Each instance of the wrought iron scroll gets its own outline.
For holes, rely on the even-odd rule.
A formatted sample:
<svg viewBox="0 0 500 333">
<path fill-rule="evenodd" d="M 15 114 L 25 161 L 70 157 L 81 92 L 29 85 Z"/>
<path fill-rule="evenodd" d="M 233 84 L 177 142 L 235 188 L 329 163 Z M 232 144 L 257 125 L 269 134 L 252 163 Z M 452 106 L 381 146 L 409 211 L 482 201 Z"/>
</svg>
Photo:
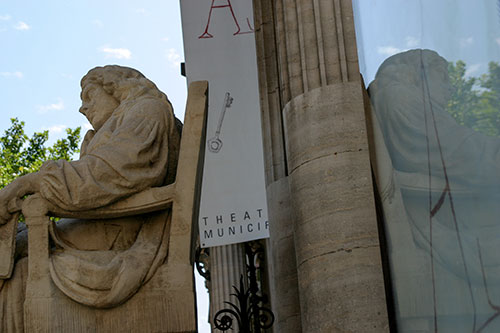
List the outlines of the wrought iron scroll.
<svg viewBox="0 0 500 333">
<path fill-rule="evenodd" d="M 198 272 L 206 281 L 210 281 L 210 277 L 209 262 L 210 253 L 209 248 L 205 248 L 197 247 L 195 255 L 195 265 Z"/>
<path fill-rule="evenodd" d="M 274 322 L 274 314 L 270 309 L 263 306 L 268 301 L 267 296 L 263 294 L 259 287 L 258 278 L 257 276 L 262 269 L 261 265 L 263 260 L 263 250 L 258 241 L 245 243 L 245 251 L 247 259 L 247 272 L 248 288 L 245 288 L 244 275 L 240 276 L 239 288 L 233 285 L 234 292 L 231 296 L 235 296 L 238 304 L 227 301 L 223 302 L 230 307 L 218 311 L 214 317 L 214 321 L 215 328 L 224 332 L 230 330 L 234 330 L 234 320 L 238 325 L 239 333 L 259 333 L 266 329 L 270 328 Z"/>
</svg>

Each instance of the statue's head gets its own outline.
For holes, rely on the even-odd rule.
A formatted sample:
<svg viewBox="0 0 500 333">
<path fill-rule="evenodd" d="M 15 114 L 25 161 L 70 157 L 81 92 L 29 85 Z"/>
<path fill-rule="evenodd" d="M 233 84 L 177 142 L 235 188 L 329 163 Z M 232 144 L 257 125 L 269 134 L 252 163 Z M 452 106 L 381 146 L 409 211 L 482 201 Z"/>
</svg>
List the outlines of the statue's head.
<svg viewBox="0 0 500 333">
<path fill-rule="evenodd" d="M 385 60 L 379 68 L 374 81 L 370 86 L 371 93 L 393 86 L 399 86 L 403 85 L 411 89 L 414 89 L 415 93 L 422 94 L 422 88 L 425 94 L 429 93 L 432 99 L 441 104 L 446 104 L 450 97 L 451 87 L 449 82 L 448 67 L 448 62 L 435 51 L 427 50 L 417 49 L 400 53 L 392 56 Z"/>
<path fill-rule="evenodd" d="M 102 67 L 97 67 L 92 69 L 82 78 L 81 82 L 82 92 L 81 91 L 82 106 L 79 111 L 85 115 L 96 131 L 100 128 L 118 106 L 125 101 L 134 98 L 147 94 L 168 101 L 166 95 L 159 91 L 155 84 L 149 80 L 141 73 L 135 69 L 116 65 L 109 65 Z"/>
<path fill-rule="evenodd" d="M 115 65 L 109 65 L 102 67 L 97 67 L 92 69 L 82 78 L 81 83 L 82 91 L 88 84 L 100 85 L 107 93 L 115 98 L 119 103 L 128 98 L 135 97 L 143 94 L 147 91 L 149 94 L 153 94 L 159 97 L 166 98 L 164 94 L 160 92 L 154 83 L 149 80 L 140 72 L 132 68 Z"/>
</svg>

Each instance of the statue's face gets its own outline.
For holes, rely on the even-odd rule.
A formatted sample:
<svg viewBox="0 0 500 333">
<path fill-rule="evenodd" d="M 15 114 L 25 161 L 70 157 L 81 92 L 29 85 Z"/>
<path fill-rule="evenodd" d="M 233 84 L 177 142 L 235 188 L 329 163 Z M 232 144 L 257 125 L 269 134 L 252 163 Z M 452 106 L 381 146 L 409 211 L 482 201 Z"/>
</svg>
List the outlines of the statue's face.
<svg viewBox="0 0 500 333">
<path fill-rule="evenodd" d="M 112 114 L 114 110 L 118 107 L 119 103 L 100 86 L 93 84 L 89 84 L 84 86 L 81 94 L 82 104 L 80 112 L 85 115 L 96 131 L 99 130 Z"/>
</svg>

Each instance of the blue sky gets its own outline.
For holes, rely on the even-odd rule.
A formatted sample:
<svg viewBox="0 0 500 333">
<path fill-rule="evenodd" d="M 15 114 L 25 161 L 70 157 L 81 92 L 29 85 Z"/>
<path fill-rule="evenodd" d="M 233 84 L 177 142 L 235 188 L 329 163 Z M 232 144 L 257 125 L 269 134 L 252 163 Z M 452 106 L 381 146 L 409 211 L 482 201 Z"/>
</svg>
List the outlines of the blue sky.
<svg viewBox="0 0 500 333">
<path fill-rule="evenodd" d="M 186 80 L 180 75 L 179 64 L 183 58 L 181 23 L 178 1 L 116 1 L 112 0 L 102 1 L 91 0 L 79 1 L 45 0 L 11 1 L 0 0 L 0 75 L 0 92 L 1 102 L 0 131 L 5 130 L 9 125 L 11 116 L 25 121 L 28 134 L 49 128 L 51 141 L 64 135 L 64 128 L 82 126 L 82 132 L 89 126 L 85 118 L 78 113 L 80 102 L 79 94 L 80 90 L 79 81 L 91 68 L 108 64 L 117 64 L 136 68 L 157 84 L 160 89 L 166 93 L 173 104 L 177 116 L 182 119 L 186 95 Z"/>
<path fill-rule="evenodd" d="M 180 74 L 179 63 L 184 60 L 179 4 L 178 0 L 159 1 L 101 0 L 72 1 L 62 0 L 26 0 L 12 1 L 0 0 L 0 132 L 10 127 L 10 118 L 15 117 L 26 122 L 26 133 L 31 136 L 34 131 L 50 130 L 49 143 L 65 136 L 65 128 L 82 126 L 82 136 L 90 126 L 85 117 L 78 112 L 80 105 L 80 80 L 91 68 L 108 64 L 116 64 L 136 68 L 155 83 L 169 97 L 178 118 L 183 119 L 186 96 L 186 80 Z M 207 296 L 202 285 L 198 298 L 199 332 L 209 332 L 207 321 L 208 303 Z"/>
</svg>

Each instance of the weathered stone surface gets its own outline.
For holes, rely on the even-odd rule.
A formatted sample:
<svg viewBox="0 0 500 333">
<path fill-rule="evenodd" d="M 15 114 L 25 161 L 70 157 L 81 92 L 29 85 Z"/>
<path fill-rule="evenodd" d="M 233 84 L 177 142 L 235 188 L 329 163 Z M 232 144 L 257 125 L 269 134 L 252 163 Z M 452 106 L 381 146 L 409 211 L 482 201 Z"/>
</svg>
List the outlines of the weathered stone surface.
<svg viewBox="0 0 500 333">
<path fill-rule="evenodd" d="M 380 258 L 376 247 L 354 249 L 350 252 L 342 251 L 317 257 L 305 262 L 299 269 L 299 287 L 302 295 L 311 295 L 301 299 L 301 309 L 316 309 L 316 311 L 303 311 L 303 332 L 388 332 L 387 317 L 384 311 L 379 311 L 380 304 L 385 305 L 385 295 L 380 292 L 380 287 L 374 281 L 379 280 Z"/>
<path fill-rule="evenodd" d="M 285 127 L 287 152 L 290 173 L 289 177 L 291 201 L 294 213 L 294 232 L 303 330 L 311 332 L 336 332 L 383 331 L 388 329 L 385 308 L 385 301 L 377 225 L 375 214 L 366 135 L 362 104 L 352 97 L 362 92 L 358 83 L 332 85 L 314 90 L 295 98 L 285 108 Z M 318 311 L 320 306 L 330 311 Z M 364 320 L 355 320 L 362 316 Z"/>
<path fill-rule="evenodd" d="M 284 115 L 285 131 L 287 150 L 288 167 L 290 174 L 298 167 L 312 160 L 332 154 L 352 153 L 362 151 L 366 154 L 368 150 L 366 135 L 366 126 L 364 120 L 364 108 L 361 100 L 357 97 L 361 96 L 361 86 L 357 81 L 343 84 L 336 84 L 319 88 L 298 96 L 289 102 L 283 111 Z M 369 163 L 368 158 L 365 163 Z"/>
<path fill-rule="evenodd" d="M 269 209 L 270 228 L 270 233 L 274 236 L 270 238 L 269 254 L 268 256 L 271 260 L 272 274 L 273 282 L 271 288 L 271 298 L 273 311 L 276 317 L 275 324 L 272 326 L 279 332 L 301 332 L 301 325 L 299 295 L 294 239 L 293 220 L 293 211 L 291 208 L 288 178 L 284 177 L 277 181 L 270 184 L 267 188 L 267 193 Z"/>
</svg>

